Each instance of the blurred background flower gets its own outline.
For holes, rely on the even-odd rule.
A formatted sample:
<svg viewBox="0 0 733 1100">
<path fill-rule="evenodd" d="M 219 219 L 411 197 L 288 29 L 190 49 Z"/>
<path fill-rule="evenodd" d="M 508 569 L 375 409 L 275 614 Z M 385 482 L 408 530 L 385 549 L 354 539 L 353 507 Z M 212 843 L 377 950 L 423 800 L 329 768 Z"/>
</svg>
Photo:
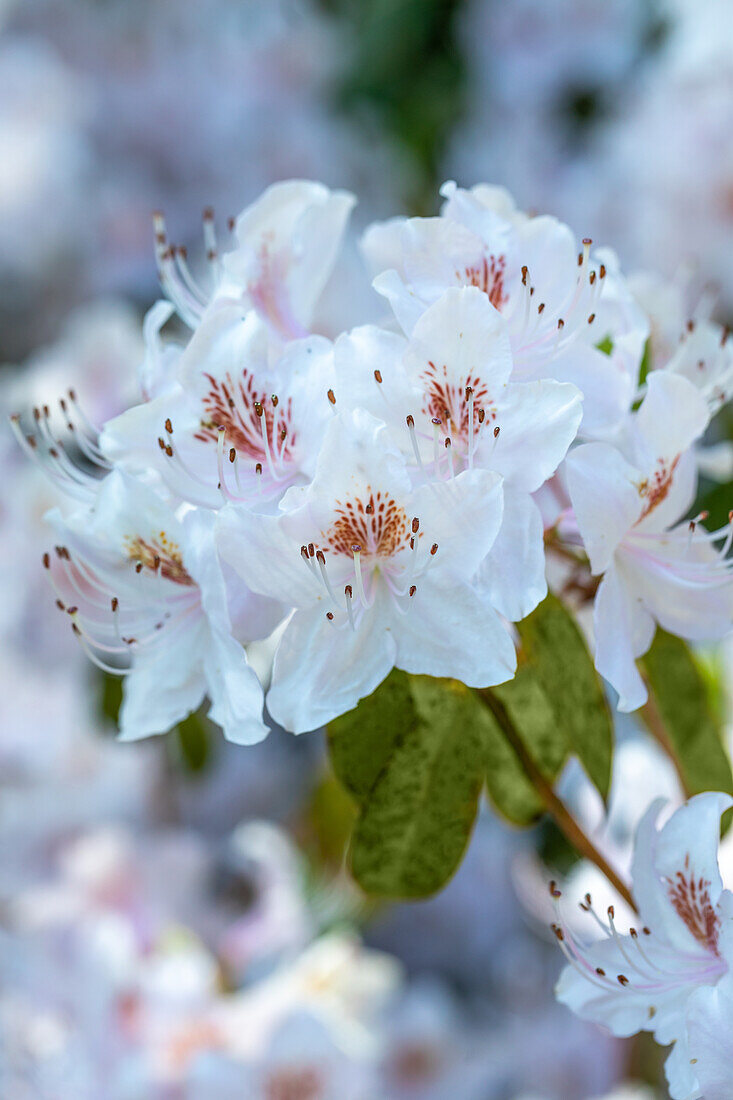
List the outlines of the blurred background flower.
<svg viewBox="0 0 733 1100">
<path fill-rule="evenodd" d="M 243 750 L 212 737 L 204 717 L 192 716 L 166 739 L 118 746 L 112 733 L 119 702 L 118 685 L 92 673 L 49 597 L 42 575 L 43 515 L 54 499 L 49 487 L 6 431 L 0 434 L 0 639 L 3 654 L 0 753 L 0 1095 L 7 1100 L 328 1100 L 450 1100 L 650 1100 L 662 1093 L 659 1053 L 643 1040 L 623 1046 L 577 1020 L 551 998 L 560 963 L 549 934 L 545 884 L 549 868 L 570 874 L 576 894 L 604 891 L 550 826 L 519 835 L 483 810 L 466 859 L 446 891 L 428 902 L 375 907 L 360 896 L 344 872 L 344 842 L 354 810 L 328 773 L 321 742 L 275 732 L 262 744 Z M 733 12 L 726 0 L 516 0 L 269 0 L 161 0 L 4 0 L 0 7 L 0 408 L 5 415 L 74 386 L 93 420 L 104 421 L 134 401 L 142 355 L 141 316 L 158 294 L 150 212 L 164 209 L 173 240 L 197 253 L 203 208 L 213 206 L 222 225 L 270 183 L 288 177 L 314 178 L 359 194 L 356 230 L 373 217 L 437 211 L 437 188 L 445 178 L 505 185 L 522 206 L 558 214 L 579 233 L 616 248 L 627 272 L 657 270 L 673 282 L 663 290 L 643 275 L 635 282 L 659 342 L 695 313 L 733 320 Z M 630 858 L 632 833 L 652 794 L 682 800 L 677 779 L 628 715 L 621 719 L 614 789 L 608 816 L 578 769 L 563 776 L 563 792 L 598 843 L 623 868 Z M 380 311 L 352 247 L 322 306 L 325 332 Z M 730 684 L 731 665 L 709 659 L 709 679 L 720 697 Z M 710 480 L 711 501 L 731 493 Z"/>
</svg>

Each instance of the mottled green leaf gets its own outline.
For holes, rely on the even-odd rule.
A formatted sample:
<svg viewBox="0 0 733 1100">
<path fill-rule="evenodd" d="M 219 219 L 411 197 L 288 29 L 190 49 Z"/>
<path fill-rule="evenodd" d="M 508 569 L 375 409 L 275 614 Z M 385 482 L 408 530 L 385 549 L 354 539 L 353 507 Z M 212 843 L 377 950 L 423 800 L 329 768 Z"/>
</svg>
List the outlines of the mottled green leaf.
<svg viewBox="0 0 733 1100">
<path fill-rule="evenodd" d="M 690 795 L 709 790 L 718 790 L 733 794 L 733 776 L 730 763 L 724 747 L 722 733 L 712 711 L 705 681 L 686 642 L 658 628 L 653 645 L 640 662 L 651 692 L 650 703 L 642 712 L 652 733 L 660 740 L 675 762 L 686 793 Z"/>
<path fill-rule="evenodd" d="M 360 805 L 366 801 L 382 769 L 388 760 L 397 742 L 408 732 L 415 720 L 410 678 L 406 673 L 394 670 L 370 697 L 361 701 L 356 708 L 331 722 L 327 730 L 328 745 L 331 763 L 336 776 Z"/>
<path fill-rule="evenodd" d="M 356 824 L 352 840 L 351 863 L 355 878 L 369 894 L 407 898 L 425 897 L 442 888 L 458 866 L 471 834 L 483 778 L 481 743 L 476 724 L 477 700 L 465 686 L 453 682 L 422 677 L 409 678 L 410 703 L 406 704 L 411 718 L 401 715 L 400 730 Z"/>
<path fill-rule="evenodd" d="M 613 747 L 613 724 L 600 680 L 595 670 L 583 637 L 574 618 L 558 598 L 551 593 L 534 612 L 517 626 L 522 640 L 524 666 L 531 669 L 544 692 L 571 752 L 577 756 L 591 780 L 605 799 L 610 790 Z"/>
</svg>

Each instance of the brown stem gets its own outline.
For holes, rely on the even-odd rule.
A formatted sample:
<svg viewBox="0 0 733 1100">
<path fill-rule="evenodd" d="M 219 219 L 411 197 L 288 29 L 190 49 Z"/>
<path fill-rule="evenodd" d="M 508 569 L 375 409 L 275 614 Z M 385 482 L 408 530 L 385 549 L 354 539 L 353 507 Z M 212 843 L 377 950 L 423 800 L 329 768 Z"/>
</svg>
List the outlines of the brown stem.
<svg viewBox="0 0 733 1100">
<path fill-rule="evenodd" d="M 551 784 L 545 777 L 527 750 L 501 701 L 490 691 L 481 689 L 478 693 L 489 707 L 548 812 L 571 845 L 583 856 L 595 864 L 635 913 L 639 911 L 628 887 L 592 842 L 555 792 Z"/>
</svg>

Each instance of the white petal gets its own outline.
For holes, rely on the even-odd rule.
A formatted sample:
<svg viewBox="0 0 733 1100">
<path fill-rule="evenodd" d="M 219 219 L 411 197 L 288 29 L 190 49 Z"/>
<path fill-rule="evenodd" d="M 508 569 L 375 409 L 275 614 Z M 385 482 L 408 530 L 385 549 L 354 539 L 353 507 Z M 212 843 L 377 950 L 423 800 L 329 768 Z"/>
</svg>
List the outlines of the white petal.
<svg viewBox="0 0 733 1100">
<path fill-rule="evenodd" d="M 497 537 L 480 569 L 476 583 L 488 596 L 490 601 L 499 613 L 511 621 L 519 621 L 534 610 L 547 594 L 542 515 L 529 494 L 509 489 L 505 491 L 502 523 Z"/>
<path fill-rule="evenodd" d="M 512 487 L 533 493 L 554 474 L 576 435 L 582 415 L 582 395 L 575 386 L 547 380 L 526 383 L 510 383 L 505 390 L 497 415 L 500 432 L 498 438 L 487 443 L 477 454 L 475 461 L 499 472 Z"/>
<path fill-rule="evenodd" d="M 206 649 L 204 664 L 208 693 L 212 704 L 208 716 L 221 727 L 227 739 L 237 744 L 250 745 L 265 739 L 269 731 L 262 718 L 264 699 L 262 687 L 254 671 L 249 667 L 243 648 L 230 634 L 212 629 L 210 643 Z"/>
<path fill-rule="evenodd" d="M 598 589 L 594 607 L 595 667 L 619 694 L 618 709 L 624 712 L 632 711 L 643 705 L 647 698 L 647 690 L 634 659 L 646 652 L 653 638 L 655 623 L 642 604 L 628 589 L 617 568 L 611 567 L 606 573 Z"/>
<path fill-rule="evenodd" d="M 404 337 L 373 325 L 363 325 L 343 334 L 337 340 L 334 348 L 337 406 L 352 409 L 361 407 L 387 424 L 393 439 L 408 454 L 412 454 L 409 434 L 406 425 L 406 416 L 417 411 L 421 400 L 409 383 L 402 365 L 402 356 L 408 343 Z M 381 384 L 375 380 L 375 370 L 380 372 Z"/>
<path fill-rule="evenodd" d="M 430 363 L 445 370 L 448 383 L 464 390 L 470 378 L 478 380 L 486 386 L 491 400 L 499 402 L 512 370 L 511 349 L 505 323 L 484 292 L 475 286 L 447 289 L 415 324 L 404 359 L 405 367 L 416 382 L 424 377 Z"/>
<path fill-rule="evenodd" d="M 694 1072 L 705 1100 L 729 1100 L 733 1078 L 733 1029 L 730 1024 L 733 1019 L 733 974 L 729 973 L 714 988 L 701 988 L 691 996 L 687 1019 L 689 1057 L 695 1059 Z"/>
<path fill-rule="evenodd" d="M 196 629 L 168 633 L 164 648 L 159 648 L 154 656 L 142 649 L 135 655 L 133 671 L 125 678 L 123 701 L 120 713 L 120 740 L 126 741 L 167 732 L 201 705 L 207 686 L 203 671 L 203 658 L 207 633 L 202 620 Z"/>
<path fill-rule="evenodd" d="M 397 648 L 395 664 L 407 672 L 459 679 L 470 687 L 484 687 L 504 682 L 512 678 L 516 669 L 516 653 L 510 636 L 488 601 L 466 585 L 449 589 L 423 582 L 417 586 L 417 591 L 404 615 L 394 619 L 393 630 Z"/>
<path fill-rule="evenodd" d="M 217 542 L 222 559 L 236 572 L 253 591 L 293 607 L 306 607 L 325 597 L 323 586 L 316 579 L 301 557 L 299 544 L 283 529 L 281 517 L 260 515 L 228 505 L 218 514 L 217 529 Z"/>
<path fill-rule="evenodd" d="M 615 448 L 605 443 L 592 443 L 579 446 L 568 455 L 565 466 L 569 492 L 582 538 L 594 573 L 602 573 L 609 567 L 616 547 L 639 516 L 643 507 L 638 488 L 640 476 L 637 470 L 628 463 Z"/>
<path fill-rule="evenodd" d="M 411 497 L 412 513 L 419 518 L 421 530 L 428 544 L 437 543 L 438 549 L 434 559 L 430 560 L 430 575 L 436 582 L 447 586 L 469 582 L 475 575 L 498 536 L 503 516 L 503 490 L 500 476 L 490 471 L 474 469 L 464 471 L 451 481 L 421 486 Z"/>
<path fill-rule="evenodd" d="M 670 461 L 690 447 L 692 443 L 702 435 L 710 419 L 710 412 L 704 397 L 697 388 L 684 377 L 661 371 L 650 372 L 647 381 L 647 394 L 636 415 L 637 428 L 650 460 L 650 469 L 659 458 Z"/>
<path fill-rule="evenodd" d="M 342 619 L 340 625 L 326 619 L 326 606 L 295 612 L 282 638 L 275 656 L 271 686 L 267 698 L 268 711 L 282 727 L 298 734 L 315 729 L 353 708 L 360 698 L 370 695 L 394 666 L 395 644 L 382 603 L 387 597 L 383 594 L 364 615 L 355 631 Z"/>
<path fill-rule="evenodd" d="M 583 394 L 583 415 L 581 431 L 585 437 L 606 436 L 614 430 L 628 412 L 634 392 L 635 381 L 613 356 L 609 356 L 595 348 L 576 340 L 571 345 L 549 361 L 540 360 L 536 365 L 526 353 L 522 351 L 518 371 L 518 377 L 536 377 L 539 373 L 551 375 L 556 380 L 574 384 Z"/>
</svg>

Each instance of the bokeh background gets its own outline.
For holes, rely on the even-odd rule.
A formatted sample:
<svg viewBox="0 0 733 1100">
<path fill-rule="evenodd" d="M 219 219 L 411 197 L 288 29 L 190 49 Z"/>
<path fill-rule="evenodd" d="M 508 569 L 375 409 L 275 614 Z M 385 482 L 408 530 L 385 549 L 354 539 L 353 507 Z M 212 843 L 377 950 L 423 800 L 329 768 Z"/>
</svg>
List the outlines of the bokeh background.
<svg viewBox="0 0 733 1100">
<path fill-rule="evenodd" d="M 547 826 L 520 835 L 483 810 L 464 864 L 442 895 L 420 904 L 375 906 L 357 893 L 344 869 L 344 847 L 353 809 L 329 775 L 320 734 L 296 739 L 278 731 L 255 749 L 231 747 L 197 714 L 165 738 L 124 746 L 113 739 L 120 687 L 91 668 L 53 607 L 39 561 L 47 541 L 41 520 L 54 494 L 0 426 L 0 1096 L 5 1100 L 453 1100 L 573 1100 L 663 1097 L 661 1053 L 643 1039 L 621 1044 L 578 1021 L 552 1000 L 560 959 L 550 939 L 544 884 L 551 870 L 568 873 L 578 894 L 606 889 Z M 135 400 L 143 313 L 158 296 L 150 212 L 164 209 L 173 239 L 198 254 L 202 208 L 212 206 L 222 224 L 278 179 L 307 176 L 360 196 L 346 265 L 328 303 L 333 323 L 345 328 L 379 307 L 358 264 L 357 233 L 371 218 L 438 211 L 438 186 L 446 179 L 504 184 L 524 208 L 558 214 L 579 233 L 616 249 L 627 272 L 659 271 L 679 308 L 733 320 L 733 9 L 728 0 L 21 0 L 0 0 L 0 410 L 4 415 L 75 387 L 93 420 L 102 421 Z M 609 818 L 571 766 L 562 790 L 595 838 L 621 866 L 628 865 L 633 827 L 653 795 L 681 798 L 674 772 L 627 716 L 621 728 Z M 731 654 L 705 656 L 718 706 L 729 716 Z M 711 508 L 732 499 L 729 483 L 704 486 Z"/>
</svg>

